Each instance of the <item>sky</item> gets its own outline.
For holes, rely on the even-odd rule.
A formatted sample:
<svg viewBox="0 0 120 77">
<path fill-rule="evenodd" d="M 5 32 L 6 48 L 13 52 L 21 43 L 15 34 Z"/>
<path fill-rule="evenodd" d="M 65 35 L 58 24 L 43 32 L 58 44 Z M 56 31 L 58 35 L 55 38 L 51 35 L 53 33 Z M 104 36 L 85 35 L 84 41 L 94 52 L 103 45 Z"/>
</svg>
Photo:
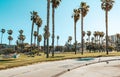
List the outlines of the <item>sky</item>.
<svg viewBox="0 0 120 77">
<path fill-rule="evenodd" d="M 41 27 L 40 28 L 40 34 L 43 35 L 43 29 L 46 24 L 47 19 L 47 0 L 0 0 L 0 31 L 3 27 L 3 29 L 6 29 L 6 31 L 3 36 L 3 43 L 4 43 L 8 44 L 8 37 L 7 30 L 12 29 L 13 31 L 13 35 L 12 33 L 13 40 L 11 43 L 12 45 L 16 44 L 16 40 L 18 39 L 19 33 L 18 31 L 22 29 L 24 32 L 23 34 L 26 36 L 25 43 L 30 43 L 31 30 L 32 22 L 30 19 L 31 15 L 30 12 L 33 11 L 37 11 L 43 22 Z M 90 6 L 89 11 L 85 18 L 84 19 L 84 31 L 91 31 L 93 37 L 93 32 L 96 31 L 101 31 L 105 32 L 105 13 L 101 8 L 101 0 L 61 0 L 61 2 L 58 8 L 56 9 L 55 10 L 55 46 L 57 43 L 57 35 L 59 35 L 59 45 L 65 45 L 68 39 L 68 36 L 72 36 L 72 44 L 74 41 L 74 21 L 72 17 L 71 17 L 73 14 L 73 9 L 78 8 L 79 8 L 81 2 L 85 2 Z M 108 25 L 109 35 L 113 35 L 117 33 L 120 33 L 119 19 L 120 17 L 120 2 L 119 0 L 115 0 L 115 2 L 112 9 L 109 12 L 108 21 Z M 79 20 L 77 23 L 77 31 L 76 29 L 77 35 L 77 41 L 80 42 L 81 42 L 81 19 L 79 19 Z M 50 9 L 50 34 L 52 35 L 52 12 L 51 10 L 53 9 Z M 37 26 L 35 24 L 34 31 L 37 30 Z M 52 44 L 51 41 L 52 43 L 51 35 L 50 37 L 50 45 Z M 43 45 L 43 39 L 42 37 L 41 45 Z M 87 34 L 85 37 L 86 40 L 87 36 Z M 1 34 L 0 32 L 0 36 L 1 38 Z M 51 6 L 50 8 L 52 8 Z"/>
</svg>

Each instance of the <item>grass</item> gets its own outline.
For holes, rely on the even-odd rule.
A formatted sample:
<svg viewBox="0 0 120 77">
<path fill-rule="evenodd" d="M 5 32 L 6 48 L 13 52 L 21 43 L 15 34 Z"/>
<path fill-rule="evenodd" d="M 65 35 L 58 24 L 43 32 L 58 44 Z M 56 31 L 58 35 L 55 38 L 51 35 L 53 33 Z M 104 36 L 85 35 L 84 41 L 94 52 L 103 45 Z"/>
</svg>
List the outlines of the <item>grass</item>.
<svg viewBox="0 0 120 77">
<path fill-rule="evenodd" d="M 0 69 L 5 69 L 14 67 L 23 66 L 35 63 L 41 62 L 54 61 L 68 59 L 80 58 L 87 57 L 92 57 L 105 56 L 105 57 L 110 56 L 120 56 L 120 52 L 110 52 L 109 55 L 105 55 L 107 54 L 105 52 L 97 53 L 99 52 L 95 53 L 84 53 L 84 55 L 82 55 L 79 53 L 76 54 L 76 55 L 72 52 L 67 52 L 63 53 L 59 53 L 55 54 L 54 59 L 51 55 L 51 53 L 49 58 L 46 58 L 46 55 L 42 53 L 41 52 L 41 56 L 29 57 L 27 55 L 21 54 L 21 56 L 19 58 L 15 59 L 12 58 L 8 59 L 0 59 Z"/>
</svg>

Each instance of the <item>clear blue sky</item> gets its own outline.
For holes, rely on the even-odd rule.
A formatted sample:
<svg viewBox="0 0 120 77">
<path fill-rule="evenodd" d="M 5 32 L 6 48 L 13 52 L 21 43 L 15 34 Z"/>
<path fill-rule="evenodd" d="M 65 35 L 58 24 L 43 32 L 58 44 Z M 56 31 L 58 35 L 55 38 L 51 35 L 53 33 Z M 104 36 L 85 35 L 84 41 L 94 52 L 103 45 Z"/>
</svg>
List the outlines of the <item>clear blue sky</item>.
<svg viewBox="0 0 120 77">
<path fill-rule="evenodd" d="M 4 29 L 8 30 L 11 29 L 13 30 L 13 34 L 12 35 L 14 39 L 13 38 L 12 44 L 15 44 L 15 40 L 16 41 L 19 34 L 18 30 L 23 29 L 24 31 L 24 35 L 26 35 L 26 40 L 24 41 L 30 43 L 31 23 L 32 24 L 31 20 L 30 19 L 30 11 L 37 11 L 40 17 L 42 18 L 43 22 L 42 26 L 40 29 L 40 34 L 44 35 L 43 34 L 43 29 L 46 24 L 46 20 L 47 8 L 46 10 L 47 4 L 47 0 L 0 0 L 0 29 L 4 28 Z M 64 45 L 68 38 L 68 36 L 74 36 L 74 25 L 73 19 L 71 17 L 73 13 L 73 9 L 76 8 L 78 8 L 80 6 L 80 2 L 84 1 L 85 2 L 90 6 L 90 9 L 87 15 L 84 19 L 84 31 L 92 31 L 92 33 L 95 31 L 104 31 L 105 33 L 105 13 L 101 8 L 101 4 L 100 0 L 62 0 L 59 7 L 55 10 L 55 36 L 59 35 L 60 37 L 59 41 L 59 45 Z M 119 19 L 120 17 L 120 2 L 119 0 L 115 0 L 115 1 L 114 5 L 112 9 L 109 13 L 109 35 L 114 35 L 112 34 L 120 33 Z M 77 23 L 77 41 L 80 42 L 81 40 L 81 30 L 80 19 Z M 3 43 L 7 43 L 8 45 L 8 37 L 7 30 L 3 37 Z M 51 23 L 52 18 L 50 17 L 50 32 L 52 32 L 52 26 L 51 28 L 52 23 Z M 50 45 L 52 40 L 50 36 Z M 42 39 L 41 45 L 43 44 L 43 40 Z M 52 17 L 52 12 L 50 12 L 50 14 Z M 56 44 L 56 37 L 55 39 L 55 46 Z M 73 38 L 72 42 L 74 42 L 74 37 Z M 34 29 L 36 30 L 36 25 Z M 84 37 L 87 38 L 87 35 Z"/>
</svg>

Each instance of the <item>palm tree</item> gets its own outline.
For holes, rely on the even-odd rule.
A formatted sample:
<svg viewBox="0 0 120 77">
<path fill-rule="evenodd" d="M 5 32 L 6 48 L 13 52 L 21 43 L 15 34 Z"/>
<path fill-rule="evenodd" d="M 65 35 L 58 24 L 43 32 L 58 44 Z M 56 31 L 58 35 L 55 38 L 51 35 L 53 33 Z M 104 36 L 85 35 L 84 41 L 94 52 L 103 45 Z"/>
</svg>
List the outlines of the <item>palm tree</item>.
<svg viewBox="0 0 120 77">
<path fill-rule="evenodd" d="M 25 39 L 25 35 L 22 35 L 21 32 L 18 38 L 20 41 L 21 51 L 22 53 L 23 49 L 24 43 L 23 43 Z M 19 30 L 19 32 L 20 32 L 20 31 Z"/>
<path fill-rule="evenodd" d="M 9 35 L 8 37 L 9 43 L 10 46 L 11 44 L 12 39 L 13 41 L 13 37 Z"/>
<path fill-rule="evenodd" d="M 34 31 L 34 47 L 36 44 L 36 38 L 38 35 L 37 31 Z"/>
<path fill-rule="evenodd" d="M 84 30 L 82 36 L 85 37 L 86 32 Z"/>
<path fill-rule="evenodd" d="M 1 29 L 1 43 L 2 45 L 3 34 L 5 33 L 5 29 Z"/>
<path fill-rule="evenodd" d="M 112 0 L 101 0 L 102 4 L 101 2 L 101 8 L 105 11 L 105 15 L 106 21 L 105 19 L 106 25 L 106 54 L 110 54 L 108 52 L 108 11 L 110 11 L 112 9 L 114 1 Z"/>
<path fill-rule="evenodd" d="M 11 29 L 6 32 L 10 35 L 8 37 L 9 43 L 10 46 L 10 43 L 13 39 L 11 35 L 12 35 L 13 31 Z"/>
<path fill-rule="evenodd" d="M 37 41 L 39 42 L 38 44 L 38 48 L 40 45 L 41 40 L 42 42 L 42 35 L 38 35 Z"/>
<path fill-rule="evenodd" d="M 50 12 L 50 0 L 47 0 L 47 24 L 48 32 L 50 35 L 49 30 L 49 24 Z M 46 58 L 49 58 L 49 36 L 47 39 L 47 53 Z M 45 41 L 45 36 L 44 39 Z"/>
<path fill-rule="evenodd" d="M 96 43 L 96 36 L 97 38 L 96 30 L 93 35 L 94 35 L 95 41 L 95 45 Z"/>
<path fill-rule="evenodd" d="M 36 23 L 37 16 L 38 18 L 37 12 L 34 11 L 29 13 L 31 13 L 31 16 L 32 25 L 31 32 L 31 44 L 30 42 L 31 46 L 31 50 L 32 50 L 32 46 L 33 34 L 34 27 L 34 23 Z"/>
<path fill-rule="evenodd" d="M 91 38 L 92 43 L 93 45 L 94 37 Z"/>
<path fill-rule="evenodd" d="M 62 0 L 51 0 L 52 4 L 52 44 L 53 48 L 52 55 L 54 58 L 54 42 L 55 34 L 54 36 L 55 30 L 54 31 L 55 27 L 54 25 L 56 24 L 54 24 L 55 14 L 55 7 L 56 9 L 59 5 L 61 1 Z"/>
<path fill-rule="evenodd" d="M 76 24 L 80 17 L 80 10 L 78 9 L 74 9 L 73 12 L 74 12 L 72 17 L 74 18 L 74 32 L 75 44 L 75 55 L 76 53 Z"/>
<path fill-rule="evenodd" d="M 24 34 L 23 33 L 23 30 L 21 30 L 23 29 L 19 30 L 20 35 Z"/>
<path fill-rule="evenodd" d="M 23 32 L 25 32 L 21 29 L 22 30 L 19 30 L 20 35 L 18 37 L 21 48 L 21 53 L 23 50 L 24 43 L 23 45 L 23 43 L 26 37 L 25 36 L 24 34 L 23 36 Z"/>
<path fill-rule="evenodd" d="M 101 32 L 100 34 L 101 40 L 101 44 L 103 44 L 103 42 L 104 32 Z"/>
<path fill-rule="evenodd" d="M 47 40 L 47 54 L 46 58 L 49 58 L 49 53 L 48 50 L 49 52 L 48 40 L 49 42 L 48 38 L 50 37 L 50 33 L 48 29 L 48 26 L 45 26 L 44 31 L 44 36 L 43 34 L 44 38 L 44 49 L 46 45 L 46 38 Z"/>
<path fill-rule="evenodd" d="M 59 35 L 58 37 L 57 35 L 57 47 L 58 45 Z"/>
<path fill-rule="evenodd" d="M 10 35 L 12 35 L 13 31 L 11 29 L 6 32 Z"/>
<path fill-rule="evenodd" d="M 69 36 L 68 39 L 68 41 L 71 45 L 72 37 L 73 36 Z"/>
<path fill-rule="evenodd" d="M 82 50 L 81 54 L 83 55 L 83 18 L 86 16 L 89 9 L 89 6 L 85 3 L 87 2 L 81 2 L 80 6 L 81 14 L 81 40 L 82 46 Z"/>
<path fill-rule="evenodd" d="M 118 42 L 120 38 L 120 34 L 118 33 L 116 34 L 117 38 L 117 42 Z"/>
<path fill-rule="evenodd" d="M 89 45 L 90 43 L 90 41 L 91 31 L 87 31 L 87 35 L 89 40 Z"/>
<path fill-rule="evenodd" d="M 39 33 L 39 28 L 41 27 L 42 23 L 42 19 L 38 16 L 37 16 L 36 20 L 37 30 L 38 35 Z M 37 45 L 39 48 L 39 42 L 37 39 Z M 38 37 L 36 38 L 38 39 Z"/>
</svg>

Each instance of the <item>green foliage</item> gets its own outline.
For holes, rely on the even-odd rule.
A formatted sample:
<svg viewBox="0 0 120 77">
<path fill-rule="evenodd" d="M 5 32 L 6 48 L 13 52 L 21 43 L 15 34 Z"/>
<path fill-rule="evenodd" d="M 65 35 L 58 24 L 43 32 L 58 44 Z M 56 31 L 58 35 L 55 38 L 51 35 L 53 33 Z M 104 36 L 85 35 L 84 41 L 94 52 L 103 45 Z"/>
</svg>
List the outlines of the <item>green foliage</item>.
<svg viewBox="0 0 120 77">
<path fill-rule="evenodd" d="M 9 48 L 5 49 L 4 49 L 0 51 L 0 54 L 8 55 L 9 54 L 15 53 L 15 51 L 13 49 Z"/>
<path fill-rule="evenodd" d="M 112 46 L 108 46 L 108 50 L 113 51 L 115 48 Z"/>
</svg>

